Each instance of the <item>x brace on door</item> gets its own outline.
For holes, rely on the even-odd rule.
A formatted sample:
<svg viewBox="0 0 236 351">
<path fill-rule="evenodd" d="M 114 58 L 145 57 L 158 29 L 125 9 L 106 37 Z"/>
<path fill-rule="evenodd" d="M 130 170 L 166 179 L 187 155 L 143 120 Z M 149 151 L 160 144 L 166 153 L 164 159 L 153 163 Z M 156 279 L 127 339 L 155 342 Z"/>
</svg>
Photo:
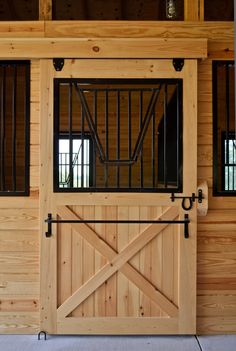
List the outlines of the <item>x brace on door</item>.
<svg viewBox="0 0 236 351">
<path fill-rule="evenodd" d="M 146 245 L 167 227 L 172 222 L 166 218 L 171 218 L 174 220 L 179 214 L 177 207 L 170 207 L 161 215 L 155 220 L 160 222 L 158 228 L 154 230 L 155 221 L 138 234 L 124 249 L 119 252 L 109 246 L 100 235 L 91 228 L 66 206 L 61 206 L 57 208 L 57 213 L 59 217 L 64 218 L 61 222 L 70 225 L 72 229 L 80 235 L 96 250 L 106 258 L 108 262 L 90 279 L 76 291 L 58 308 L 57 313 L 59 319 L 66 318 L 71 312 L 94 292 L 100 286 L 119 270 L 122 273 L 156 304 L 157 306 L 162 308 L 169 316 L 174 317 L 178 316 L 178 307 L 171 301 L 128 262 L 134 256 Z M 50 220 L 54 223 L 60 223 L 61 220 Z"/>
</svg>

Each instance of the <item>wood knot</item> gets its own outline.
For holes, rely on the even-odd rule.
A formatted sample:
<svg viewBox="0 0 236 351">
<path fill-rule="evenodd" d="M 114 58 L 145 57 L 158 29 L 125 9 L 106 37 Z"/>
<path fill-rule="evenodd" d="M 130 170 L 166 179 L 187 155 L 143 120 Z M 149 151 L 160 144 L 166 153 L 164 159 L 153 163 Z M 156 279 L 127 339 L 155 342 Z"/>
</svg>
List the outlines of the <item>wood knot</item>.
<svg viewBox="0 0 236 351">
<path fill-rule="evenodd" d="M 97 46 L 93 46 L 92 49 L 94 52 L 99 52 L 100 50 L 101 49 Z"/>
</svg>

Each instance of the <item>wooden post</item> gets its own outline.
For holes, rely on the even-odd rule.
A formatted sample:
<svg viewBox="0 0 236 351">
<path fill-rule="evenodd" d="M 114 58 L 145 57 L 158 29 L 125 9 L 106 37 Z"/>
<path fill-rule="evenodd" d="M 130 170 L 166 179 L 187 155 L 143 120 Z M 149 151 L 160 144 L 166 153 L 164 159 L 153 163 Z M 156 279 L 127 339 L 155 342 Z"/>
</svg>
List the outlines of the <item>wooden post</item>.
<svg viewBox="0 0 236 351">
<path fill-rule="evenodd" d="M 184 0 L 184 20 L 187 21 L 199 21 L 199 5 L 201 0 Z"/>
<path fill-rule="evenodd" d="M 51 20 L 52 18 L 52 0 L 39 0 L 39 20 Z"/>
</svg>

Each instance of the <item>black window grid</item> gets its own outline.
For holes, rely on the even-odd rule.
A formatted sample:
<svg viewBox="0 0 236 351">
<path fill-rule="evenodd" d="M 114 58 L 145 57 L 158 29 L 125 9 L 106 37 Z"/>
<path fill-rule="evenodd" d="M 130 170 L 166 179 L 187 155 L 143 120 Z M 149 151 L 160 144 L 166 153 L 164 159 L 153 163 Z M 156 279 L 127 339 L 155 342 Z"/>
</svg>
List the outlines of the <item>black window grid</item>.
<svg viewBox="0 0 236 351">
<path fill-rule="evenodd" d="M 30 61 L 12 61 L 0 61 L 0 84 L 1 88 L 0 99 L 0 196 L 29 196 L 29 173 L 30 145 Z M 24 115 L 24 128 L 23 126 L 24 140 L 23 145 L 17 143 L 18 125 L 18 116 L 19 114 L 17 97 L 20 91 L 24 96 L 21 102 L 24 110 L 20 112 Z M 18 85 L 19 78 L 18 73 L 20 67 L 24 69 L 24 86 Z M 19 167 L 19 149 L 23 150 L 23 157 L 21 154 L 21 167 Z M 21 185 L 19 185 L 19 178 L 24 178 L 23 182 L 20 181 Z M 10 103 L 7 101 L 11 99 Z"/>
<path fill-rule="evenodd" d="M 117 192 L 182 192 L 182 89 L 182 79 L 134 79 L 54 79 L 54 192 L 65 192 Z M 89 125 L 89 132 L 91 139 L 91 150 L 92 155 L 90 159 L 92 163 L 90 170 L 90 186 L 71 187 L 61 188 L 59 185 L 59 171 L 58 157 L 59 151 L 58 149 L 60 134 L 65 133 L 70 140 L 70 165 L 73 165 L 73 160 L 72 143 L 74 132 L 72 90 L 77 93 L 77 98 L 81 103 L 81 112 L 80 116 L 81 120 L 79 133 L 81 137 L 83 146 L 83 138 L 85 138 L 85 122 Z M 176 143 L 175 147 L 176 151 L 176 185 L 168 183 L 167 174 L 167 137 L 166 124 L 168 104 L 166 95 L 169 84 L 175 84 L 177 97 L 176 110 Z M 163 185 L 159 186 L 157 178 L 158 173 L 156 169 L 157 165 L 157 156 L 155 153 L 155 105 L 154 100 L 158 98 L 158 86 L 163 86 L 164 96 L 164 144 L 162 157 L 164 165 Z M 127 148 L 128 158 L 122 158 L 120 150 L 121 138 L 120 101 L 124 91 L 127 95 L 127 107 L 128 143 Z M 109 132 L 109 126 L 110 122 L 109 113 L 110 106 L 109 101 L 109 96 L 111 92 L 116 93 L 116 101 L 115 122 L 116 128 L 115 132 L 116 136 L 116 157 L 111 158 L 109 154 L 110 139 Z M 151 158 L 152 176 L 151 186 L 145 186 L 144 146 L 139 140 L 144 140 L 147 128 L 150 128 L 152 136 Z M 137 120 L 139 127 L 139 131 L 138 140 L 133 146 L 131 138 L 133 130 L 131 114 L 132 106 L 132 94 L 134 91 L 139 94 L 139 110 Z M 66 133 L 62 128 L 60 124 L 60 88 L 62 84 L 67 85 L 67 117 L 68 121 Z M 104 143 L 101 143 L 98 129 L 98 98 L 101 91 L 104 93 L 104 131 L 105 135 L 104 139 Z M 137 160 L 139 157 L 139 182 L 138 186 L 133 186 L 132 175 L 132 166 Z M 97 163 L 103 164 L 104 176 L 104 185 L 102 186 L 97 184 Z M 146 91 L 152 92 L 152 96 L 148 107 L 146 113 L 144 113 L 143 104 L 143 97 Z M 111 166 L 115 167 L 115 173 L 116 183 L 110 186 L 108 174 Z M 128 172 L 127 183 L 125 187 L 120 184 L 121 180 L 121 173 L 125 166 Z M 92 93 L 93 101 L 92 108 L 86 103 L 85 93 Z M 94 88 L 94 84 L 100 86 Z M 142 84 L 143 88 L 137 87 Z"/>
<path fill-rule="evenodd" d="M 212 69 L 213 79 L 212 77 L 213 91 L 213 196 L 235 196 L 236 192 L 236 182 L 233 180 L 235 171 L 236 164 L 232 163 L 230 159 L 235 150 L 229 146 L 236 140 L 236 128 L 235 111 L 232 107 L 232 94 L 234 97 L 234 86 L 232 89 L 232 81 L 230 85 L 230 80 L 234 79 L 234 74 L 230 76 L 230 69 L 234 68 L 234 61 L 217 61 L 213 61 Z M 221 69 L 224 74 L 222 82 L 220 80 L 218 76 L 218 69 Z M 219 105 L 222 110 L 221 112 L 219 109 Z"/>
</svg>

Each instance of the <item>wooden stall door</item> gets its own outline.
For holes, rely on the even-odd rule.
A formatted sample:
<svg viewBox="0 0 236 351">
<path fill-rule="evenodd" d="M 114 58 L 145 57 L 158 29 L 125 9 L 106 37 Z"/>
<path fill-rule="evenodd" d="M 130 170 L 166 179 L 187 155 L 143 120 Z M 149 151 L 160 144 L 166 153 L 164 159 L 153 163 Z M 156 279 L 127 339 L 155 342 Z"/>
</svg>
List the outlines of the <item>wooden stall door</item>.
<svg viewBox="0 0 236 351">
<path fill-rule="evenodd" d="M 134 62 L 127 60 L 92 60 L 66 60 L 64 69 L 60 72 L 54 71 L 51 60 L 43 60 L 41 66 L 41 214 L 41 330 L 55 334 L 194 334 L 196 326 L 196 203 L 188 213 L 190 221 L 189 230 L 189 238 L 184 238 L 184 224 L 98 223 L 94 224 L 78 223 L 52 224 L 52 237 L 44 237 L 48 225 L 44 222 L 50 212 L 54 219 L 69 220 L 87 219 L 142 220 L 183 220 L 186 212 L 182 209 L 180 200 L 172 202 L 169 194 L 147 193 L 53 193 L 53 81 L 54 77 L 71 78 L 81 77 L 90 78 L 183 78 L 183 195 L 189 196 L 196 191 L 196 176 L 197 72 L 197 60 L 186 60 L 182 72 L 176 72 L 172 64 L 172 60 L 138 60 Z"/>
</svg>

